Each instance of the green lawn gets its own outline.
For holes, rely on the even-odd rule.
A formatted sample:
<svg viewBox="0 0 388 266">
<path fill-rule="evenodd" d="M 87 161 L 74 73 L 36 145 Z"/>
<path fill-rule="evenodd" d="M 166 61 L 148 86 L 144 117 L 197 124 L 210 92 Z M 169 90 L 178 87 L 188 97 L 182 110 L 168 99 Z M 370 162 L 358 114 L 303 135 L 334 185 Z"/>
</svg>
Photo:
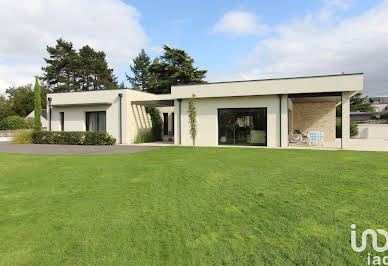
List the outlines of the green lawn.
<svg viewBox="0 0 388 266">
<path fill-rule="evenodd" d="M 124 264 L 147 265 L 154 264 L 175 265 L 235 264 L 308 265 L 365 265 L 367 253 L 378 254 L 372 250 L 370 242 L 366 251 L 362 253 L 355 253 L 350 246 L 350 224 L 357 224 L 358 235 L 367 228 L 381 228 L 388 231 L 388 153 L 361 152 L 219 148 L 198 148 L 169 147 L 160 149 L 132 154 L 79 156 L 25 155 L 0 154 L 0 264 L 108 264 L 117 265 Z"/>
</svg>

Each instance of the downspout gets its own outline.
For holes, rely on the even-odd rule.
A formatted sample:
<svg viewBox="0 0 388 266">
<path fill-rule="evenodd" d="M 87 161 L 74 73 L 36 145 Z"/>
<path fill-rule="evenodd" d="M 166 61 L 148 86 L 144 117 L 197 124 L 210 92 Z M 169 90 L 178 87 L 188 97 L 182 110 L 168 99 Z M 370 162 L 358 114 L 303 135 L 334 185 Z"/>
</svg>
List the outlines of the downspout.
<svg viewBox="0 0 388 266">
<path fill-rule="evenodd" d="M 122 144 L 122 98 L 123 94 L 121 93 L 118 94 L 119 98 L 119 134 L 120 144 Z"/>
<path fill-rule="evenodd" d="M 178 126 L 179 133 L 179 143 L 178 143 L 180 146 L 181 142 L 181 105 L 182 99 L 178 99 L 179 105 L 179 128 Z"/>
<path fill-rule="evenodd" d="M 52 117 L 51 104 L 52 98 L 50 97 L 48 97 L 48 102 L 49 108 L 48 112 L 49 110 L 49 131 L 51 131 L 51 115 Z"/>
<path fill-rule="evenodd" d="M 282 147 L 282 96 L 284 95 L 280 94 L 278 95 L 279 97 L 279 116 L 280 120 L 279 118 L 280 122 L 280 136 L 279 141 L 280 139 L 280 146 L 278 147 Z"/>
</svg>

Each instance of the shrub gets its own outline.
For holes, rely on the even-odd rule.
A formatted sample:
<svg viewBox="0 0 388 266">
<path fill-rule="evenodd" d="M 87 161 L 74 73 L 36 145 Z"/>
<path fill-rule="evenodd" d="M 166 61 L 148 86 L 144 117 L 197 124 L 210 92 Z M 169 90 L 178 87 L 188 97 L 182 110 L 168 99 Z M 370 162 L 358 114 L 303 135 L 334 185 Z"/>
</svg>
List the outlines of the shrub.
<svg viewBox="0 0 388 266">
<path fill-rule="evenodd" d="M 350 136 L 352 137 L 358 135 L 358 126 L 356 122 L 350 121 Z M 342 136 L 342 122 L 341 120 L 337 120 L 336 123 L 336 136 L 337 138 L 341 138 Z"/>
<path fill-rule="evenodd" d="M 33 129 L 34 127 L 35 119 L 32 117 L 27 117 L 29 118 L 25 118 L 26 123 L 27 121 L 28 129 Z"/>
<path fill-rule="evenodd" d="M 154 107 L 146 107 L 146 111 L 151 117 L 152 126 L 151 133 L 154 141 L 158 141 L 162 140 L 162 121 L 160 113 L 158 109 Z"/>
<path fill-rule="evenodd" d="M 151 132 L 138 132 L 135 142 L 135 143 L 139 144 L 142 143 L 153 142 L 154 140 L 154 139 Z"/>
<path fill-rule="evenodd" d="M 22 118 L 18 116 L 9 116 L 0 121 L 0 130 L 12 130 L 23 129 L 27 129 L 28 127 L 28 125 L 26 121 Z"/>
<path fill-rule="evenodd" d="M 13 137 L 12 142 L 14 144 L 31 144 L 32 142 L 32 131 L 28 130 L 18 131 Z"/>
<path fill-rule="evenodd" d="M 105 132 L 67 132 L 59 131 L 61 132 L 51 131 L 37 131 L 32 133 L 32 142 L 35 144 L 56 144 L 79 145 L 114 145 L 117 140 Z"/>
</svg>

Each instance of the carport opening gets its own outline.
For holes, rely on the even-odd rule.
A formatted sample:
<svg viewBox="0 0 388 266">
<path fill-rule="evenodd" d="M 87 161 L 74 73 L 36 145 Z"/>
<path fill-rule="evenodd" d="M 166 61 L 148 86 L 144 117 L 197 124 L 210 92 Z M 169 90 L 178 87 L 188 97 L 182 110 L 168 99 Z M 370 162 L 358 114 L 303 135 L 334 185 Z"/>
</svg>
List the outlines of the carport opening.
<svg viewBox="0 0 388 266">
<path fill-rule="evenodd" d="M 131 103 L 133 108 L 142 107 L 155 107 L 159 109 L 161 117 L 162 123 L 161 136 L 162 134 L 162 141 L 157 141 L 157 143 L 166 144 L 174 144 L 174 130 L 175 132 L 174 112 L 169 108 L 174 106 L 174 100 L 143 100 L 141 101 L 132 101 Z M 144 132 L 143 130 L 143 134 L 149 134 L 151 131 Z M 154 143 L 156 142 L 151 142 Z"/>
<path fill-rule="evenodd" d="M 292 94 L 288 96 L 288 136 L 289 146 L 302 146 L 310 147 L 315 146 L 337 148 L 341 148 L 341 139 L 337 138 L 336 131 L 337 118 L 336 117 L 336 107 L 341 104 L 341 93 L 316 93 L 312 94 Z"/>
</svg>

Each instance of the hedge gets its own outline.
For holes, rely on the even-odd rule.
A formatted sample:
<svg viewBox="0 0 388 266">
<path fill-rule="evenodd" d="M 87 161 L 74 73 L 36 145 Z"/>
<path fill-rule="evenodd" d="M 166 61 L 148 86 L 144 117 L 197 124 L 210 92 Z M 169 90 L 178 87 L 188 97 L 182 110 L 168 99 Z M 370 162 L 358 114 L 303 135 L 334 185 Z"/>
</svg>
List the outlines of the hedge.
<svg viewBox="0 0 388 266">
<path fill-rule="evenodd" d="M 0 130 L 12 130 L 23 129 L 27 129 L 28 127 L 28 123 L 22 118 L 18 116 L 9 116 L 0 121 Z"/>
<path fill-rule="evenodd" d="M 58 131 L 60 132 L 54 131 L 37 131 L 32 133 L 32 142 L 35 144 L 55 144 L 78 145 L 114 145 L 117 140 L 105 132 L 68 132 Z"/>
</svg>

